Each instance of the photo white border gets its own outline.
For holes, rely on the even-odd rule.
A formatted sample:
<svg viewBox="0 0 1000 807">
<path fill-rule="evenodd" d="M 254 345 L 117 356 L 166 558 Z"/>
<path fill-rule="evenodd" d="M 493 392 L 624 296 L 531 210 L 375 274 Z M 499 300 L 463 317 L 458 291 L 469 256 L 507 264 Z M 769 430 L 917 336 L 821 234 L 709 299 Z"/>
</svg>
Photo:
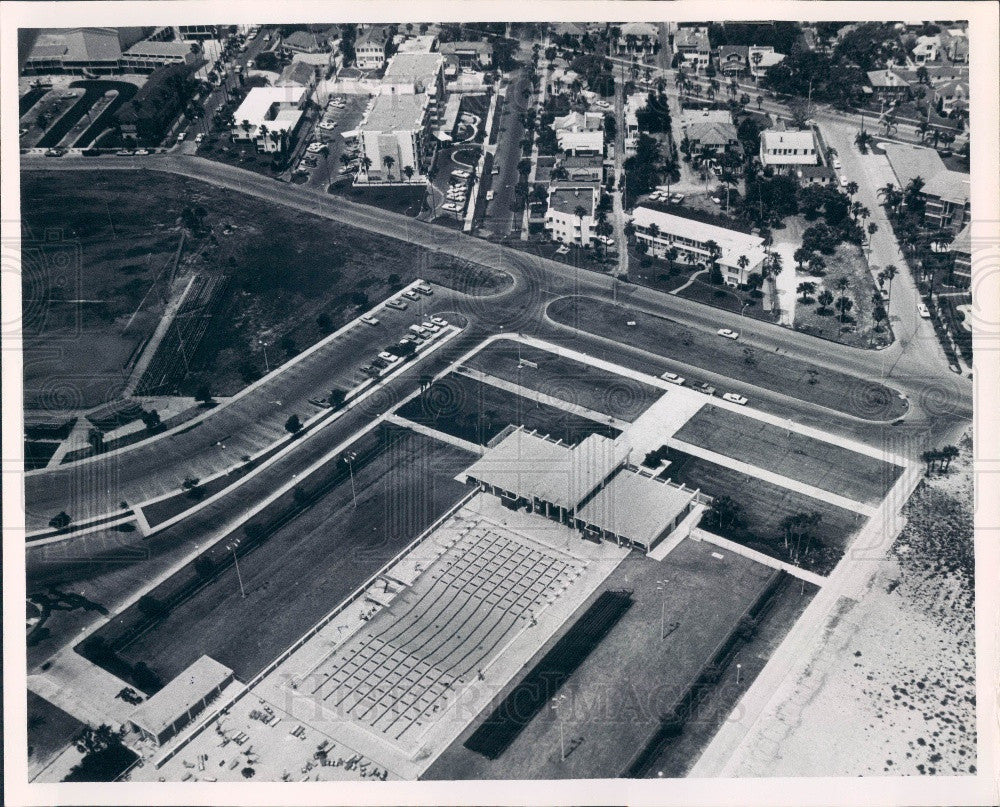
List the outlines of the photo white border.
<svg viewBox="0 0 1000 807">
<path fill-rule="evenodd" d="M 7 804 L 249 804 L 548 804 L 822 805 L 839 804 L 996 804 L 998 796 L 998 690 L 997 640 L 1000 618 L 997 584 L 1000 579 L 1000 496 L 995 495 L 1000 474 L 1000 333 L 975 335 L 975 432 L 977 468 L 976 549 L 976 637 L 978 672 L 978 775 L 965 777 L 879 777 L 780 779 L 593 780 L 553 782 L 467 782 L 305 783 L 27 784 L 25 649 L 23 620 L 24 572 L 22 359 L 18 342 L 6 333 L 19 322 L 21 293 L 16 256 L 5 246 L 0 289 L 4 335 L 2 350 L 4 626 L 4 797 Z M 261 0 L 227 3 L 215 1 L 123 2 L 3 2 L 0 14 L 0 110 L 13 109 L 17 101 L 17 27 L 127 26 L 131 24 L 378 21 L 638 21 L 726 19 L 861 20 L 970 20 L 973 236 L 1000 238 L 1000 209 L 998 119 L 998 7 L 988 2 L 739 2 L 578 2 L 574 0 L 432 1 L 404 6 L 393 2 L 274 2 Z M 0 114 L 3 244 L 16 244 L 19 231 L 18 115 Z M 973 280 L 984 322 L 1000 323 L 1000 268 L 988 263 Z"/>
</svg>

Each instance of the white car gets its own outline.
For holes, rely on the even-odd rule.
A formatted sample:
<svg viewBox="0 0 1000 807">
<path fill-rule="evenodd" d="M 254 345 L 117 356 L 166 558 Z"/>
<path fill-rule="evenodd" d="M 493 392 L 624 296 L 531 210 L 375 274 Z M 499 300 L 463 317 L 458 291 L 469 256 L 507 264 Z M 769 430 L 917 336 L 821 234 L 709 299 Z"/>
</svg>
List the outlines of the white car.
<svg viewBox="0 0 1000 807">
<path fill-rule="evenodd" d="M 399 357 L 393 354 L 386 351 L 381 351 L 378 355 L 379 358 L 390 363 L 393 363 L 398 360 Z"/>
<path fill-rule="evenodd" d="M 415 302 L 420 300 L 420 298 L 417 294 L 412 291 L 406 291 L 402 293 L 402 296 L 410 300 Z"/>
<path fill-rule="evenodd" d="M 614 239 L 610 236 L 605 236 L 597 236 L 597 240 L 606 245 L 607 246 L 614 246 Z"/>
<path fill-rule="evenodd" d="M 432 333 L 436 333 L 440 331 L 440 327 L 430 321 L 424 321 L 420 323 L 422 327 Z"/>
<path fill-rule="evenodd" d="M 361 321 L 368 325 L 375 326 L 379 325 L 379 320 L 375 317 L 370 315 L 366 315 L 361 317 Z"/>
<path fill-rule="evenodd" d="M 433 289 L 429 285 L 421 283 L 413 287 L 417 292 L 424 295 L 429 296 L 433 294 Z"/>
<path fill-rule="evenodd" d="M 672 384 L 679 385 L 683 385 L 686 379 L 672 372 L 664 372 L 660 377 L 664 380 Z"/>
<path fill-rule="evenodd" d="M 195 138 L 195 143 L 198 144 L 202 143 L 204 140 L 205 135 L 203 133 L 199 133 Z"/>
<path fill-rule="evenodd" d="M 306 150 L 313 153 L 321 151 L 325 144 L 318 142 L 313 142 L 308 145 Z"/>
<path fill-rule="evenodd" d="M 486 201 L 491 201 L 493 200 L 495 195 L 495 191 L 491 190 L 488 190 L 486 196 Z"/>
<path fill-rule="evenodd" d="M 440 327 L 444 327 L 448 324 L 446 320 L 438 316 L 433 316 L 429 318 L 431 322 Z"/>
<path fill-rule="evenodd" d="M 183 131 L 178 134 L 177 138 L 177 142 L 181 142 L 185 140 L 186 139 L 187 131 Z"/>
<path fill-rule="evenodd" d="M 563 255 L 568 254 L 570 251 L 569 247 L 565 245 L 562 245 L 557 248 L 556 253 Z"/>
<path fill-rule="evenodd" d="M 451 176 L 461 179 L 468 179 L 471 175 L 469 171 L 459 169 L 451 172 Z"/>
<path fill-rule="evenodd" d="M 839 159 L 834 158 L 831 164 L 833 169 L 838 170 L 842 169 L 842 165 Z"/>
<path fill-rule="evenodd" d="M 460 208 L 457 204 L 450 202 L 445 203 L 441 206 L 443 210 L 450 212 L 460 212 Z"/>
<path fill-rule="evenodd" d="M 724 328 L 717 331 L 718 335 L 728 339 L 735 340 L 739 338 L 739 333 L 733 330 Z"/>
<path fill-rule="evenodd" d="M 842 175 L 839 178 L 839 183 L 841 187 L 846 187 L 849 183 L 849 182 L 846 176 Z"/>
<path fill-rule="evenodd" d="M 397 310 L 407 310 L 407 303 L 403 301 L 398 299 L 394 299 L 386 303 L 387 307 L 393 308 Z"/>
<path fill-rule="evenodd" d="M 251 69 L 255 66 L 253 60 L 247 60 L 246 65 L 247 69 Z"/>
<path fill-rule="evenodd" d="M 744 406 L 748 403 L 748 399 L 742 396 L 735 393 L 726 393 L 721 397 L 725 400 L 732 403 Z"/>
<path fill-rule="evenodd" d="M 932 318 L 927 306 L 923 302 L 919 302 L 917 306 L 917 310 L 920 317 L 926 319 Z"/>
<path fill-rule="evenodd" d="M 328 121 L 325 121 L 319 124 L 319 128 L 327 131 L 332 130 L 336 128 L 336 124 Z"/>
</svg>

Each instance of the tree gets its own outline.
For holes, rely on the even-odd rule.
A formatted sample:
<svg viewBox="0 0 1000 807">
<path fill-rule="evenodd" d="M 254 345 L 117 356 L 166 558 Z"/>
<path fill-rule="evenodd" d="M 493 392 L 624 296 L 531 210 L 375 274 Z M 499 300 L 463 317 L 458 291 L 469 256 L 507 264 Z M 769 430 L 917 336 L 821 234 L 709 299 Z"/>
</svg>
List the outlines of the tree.
<svg viewBox="0 0 1000 807">
<path fill-rule="evenodd" d="M 796 262 L 798 270 L 802 270 L 804 265 L 809 259 L 811 257 L 811 253 L 804 248 L 800 247 L 793 252 L 793 258 Z"/>
<path fill-rule="evenodd" d="M 334 388 L 331 392 L 328 398 L 328 402 L 333 409 L 338 409 L 344 405 L 346 398 L 346 392 L 338 388 Z"/>
<path fill-rule="evenodd" d="M 198 387 L 195 393 L 195 399 L 200 402 L 207 405 L 213 403 L 213 397 L 210 391 L 210 389 L 207 383 L 201 383 Z"/>
<path fill-rule="evenodd" d="M 895 265 L 889 264 L 878 275 L 880 281 L 888 281 L 887 298 L 887 305 L 891 305 L 892 279 L 898 274 L 898 270 Z"/>
<path fill-rule="evenodd" d="M 817 300 L 819 303 L 819 307 L 818 312 L 823 313 L 829 311 L 829 306 L 834 302 L 834 294 L 828 289 L 823 289 L 818 295 Z"/>
<path fill-rule="evenodd" d="M 407 180 L 411 180 L 415 173 L 414 167 L 410 165 L 406 165 L 402 170 L 403 174 L 407 177 Z"/>
<path fill-rule="evenodd" d="M 802 301 L 804 304 L 809 302 L 813 293 L 815 293 L 817 285 L 813 282 L 809 281 L 799 282 L 797 289 L 797 293 L 801 295 Z"/>
<path fill-rule="evenodd" d="M 298 433 L 301 429 L 302 425 L 298 416 L 294 414 L 287 419 L 285 425 L 285 429 L 293 435 Z"/>
<path fill-rule="evenodd" d="M 71 522 L 71 517 L 64 511 L 60 511 L 57 515 L 50 519 L 49 526 L 57 530 L 62 530 L 69 526 Z"/>
<path fill-rule="evenodd" d="M 383 163 L 385 166 L 387 174 L 387 177 L 391 179 L 391 172 L 392 168 L 395 163 L 395 158 L 390 155 L 385 155 L 383 158 Z"/>
<path fill-rule="evenodd" d="M 858 184 L 854 181 L 849 181 L 845 188 L 848 195 L 852 197 L 858 192 L 859 188 Z"/>
<path fill-rule="evenodd" d="M 326 312 L 321 312 L 316 319 L 317 326 L 322 333 L 327 334 L 331 333 L 333 329 L 333 323 L 330 315 Z"/>
<path fill-rule="evenodd" d="M 716 527 L 723 530 L 739 526 L 742 507 L 734 500 L 730 496 L 722 495 L 713 498 L 709 513 L 709 522 Z"/>
<path fill-rule="evenodd" d="M 809 272 L 814 276 L 822 276 L 826 267 L 825 260 L 819 254 L 811 253 L 808 262 Z"/>
<path fill-rule="evenodd" d="M 960 456 L 960 451 L 957 446 L 951 444 L 943 446 L 940 453 L 943 461 L 942 471 L 946 473 L 952 461 Z"/>
<path fill-rule="evenodd" d="M 836 302 L 836 307 L 839 312 L 840 310 L 841 320 L 841 324 L 843 324 L 847 314 L 853 307 L 853 300 L 846 296 L 839 296 Z"/>
<path fill-rule="evenodd" d="M 146 429 L 151 432 L 157 430 L 161 425 L 161 419 L 157 410 L 153 409 L 152 410 L 144 411 L 141 417 Z"/>
</svg>

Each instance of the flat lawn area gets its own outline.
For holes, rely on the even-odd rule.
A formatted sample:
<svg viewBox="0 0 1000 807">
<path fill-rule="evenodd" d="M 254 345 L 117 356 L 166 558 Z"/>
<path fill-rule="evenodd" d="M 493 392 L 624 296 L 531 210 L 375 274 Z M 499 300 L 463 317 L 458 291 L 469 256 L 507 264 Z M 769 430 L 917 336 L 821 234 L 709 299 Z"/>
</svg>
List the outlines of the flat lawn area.
<svg viewBox="0 0 1000 807">
<path fill-rule="evenodd" d="M 734 553 L 719 551 L 713 545 L 685 540 L 661 563 L 633 552 L 577 612 L 582 613 L 603 590 L 631 589 L 634 603 L 557 692 L 566 697 L 557 711 L 547 708 L 540 711 L 499 758 L 491 761 L 462 745 L 489 713 L 480 714 L 428 771 L 425 779 L 530 779 L 617 778 L 658 729 L 660 717 L 675 705 L 771 579 L 773 570 Z M 533 659 L 530 669 L 562 634 L 561 630 Z M 562 761 L 560 747 L 560 720 L 569 754 Z M 665 581 L 665 591 L 658 591 L 658 581 Z M 661 639 L 661 614 L 666 636 Z"/>
<path fill-rule="evenodd" d="M 354 185 L 338 182 L 330 187 L 330 193 L 348 198 L 353 201 L 377 207 L 415 218 L 423 208 L 427 193 L 425 185 L 401 186 L 367 186 L 363 184 Z"/>
<path fill-rule="evenodd" d="M 453 477 L 473 461 L 474 456 L 452 446 L 403 429 L 387 428 L 365 434 L 351 449 L 359 454 L 376 449 L 374 457 L 353 470 L 358 506 L 353 507 L 351 482 L 344 478 L 317 502 L 239 560 L 246 596 L 243 600 L 234 568 L 230 565 L 167 616 L 119 652 L 130 663 L 145 661 L 166 683 L 204 652 L 233 669 L 241 680 L 248 680 L 401 550 L 467 492 Z M 112 640 L 123 617 L 118 617 L 100 632 Z M 312 481 L 333 472 L 332 463 L 302 483 L 309 490 Z M 292 496 L 287 496 L 275 506 L 288 506 Z"/>
<path fill-rule="evenodd" d="M 404 241 L 379 236 L 194 181 L 161 174 L 96 172 L 24 173 L 22 211 L 33 238 L 26 249 L 24 279 L 27 405 L 57 409 L 80 408 L 113 399 L 123 387 L 123 369 L 154 329 L 162 313 L 172 257 L 181 237 L 181 213 L 186 205 L 205 209 L 204 232 L 187 238 L 177 275 L 225 276 L 228 282 L 217 303 L 227 315 L 214 317 L 199 344 L 185 344 L 190 370 L 182 380 L 173 378 L 182 393 L 191 394 L 202 380 L 208 382 L 214 395 L 233 395 L 284 357 L 295 355 L 359 313 L 418 277 L 473 293 L 490 293 L 512 283 L 507 273 L 435 256 Z M 56 272 L 58 253 L 70 252 L 70 264 Z M 47 241 L 46 232 L 58 226 L 63 240 Z M 185 361 L 179 361 L 177 373 L 184 373 Z M 145 296 L 139 316 L 132 315 Z M 162 271 L 159 287 L 150 289 Z"/>
<path fill-rule="evenodd" d="M 620 431 L 612 427 L 536 401 L 462 375 L 449 374 L 396 411 L 399 416 L 471 442 L 484 445 L 509 425 L 522 425 L 574 444 L 594 432 L 617 438 Z"/>
<path fill-rule="evenodd" d="M 693 713 L 680 736 L 667 742 L 650 765 L 646 778 L 680 778 L 685 776 L 731 714 L 738 701 L 754 681 L 817 592 L 819 588 L 787 575 L 776 591 L 766 612 L 760 619 L 752 637 L 739 649 L 727 665 L 721 670 L 718 682 L 707 690 L 693 708 Z M 741 664 L 740 683 L 736 683 L 736 664 Z"/>
<path fill-rule="evenodd" d="M 490 344 L 466 362 L 467 366 L 545 394 L 631 423 L 663 394 L 662 390 L 639 381 L 554 353 L 534 347 L 502 340 Z M 538 366 L 518 368 L 519 359 L 530 361 Z"/>
<path fill-rule="evenodd" d="M 861 247 L 853 244 L 838 244 L 833 256 L 823 256 L 826 263 L 825 275 L 816 278 L 805 272 L 797 273 L 797 282 L 807 281 L 816 283 L 816 292 L 804 303 L 801 295 L 797 295 L 795 311 L 795 329 L 856 347 L 868 348 L 891 343 L 893 337 L 886 320 L 882 322 L 879 330 L 875 330 L 872 314 L 875 307 L 872 298 L 877 288 Z M 820 314 L 816 297 L 826 288 L 838 299 L 842 294 L 852 300 L 852 307 L 841 322 L 841 315 L 833 306 Z M 846 291 L 841 292 L 836 284 L 842 277 L 850 281 Z M 795 271 L 793 264 L 786 267 L 786 271 Z"/>
<path fill-rule="evenodd" d="M 802 513 L 819 513 L 822 519 L 813 529 L 813 540 L 805 547 L 797 565 L 820 574 L 828 574 L 842 557 L 850 538 L 868 522 L 865 516 L 791 490 L 679 451 L 670 451 L 670 463 L 663 475 L 673 480 L 699 489 L 709 496 L 728 496 L 740 506 L 740 524 L 725 530 L 712 527 L 711 531 L 775 558 L 790 561 L 790 550 L 784 549 L 785 533 L 781 523 L 786 516 Z"/>
<path fill-rule="evenodd" d="M 808 362 L 786 355 L 770 354 L 752 364 L 746 363 L 744 344 L 690 329 L 668 318 L 627 309 L 623 306 L 585 297 L 575 296 L 554 300 L 547 308 L 548 315 L 557 322 L 627 344 L 737 380 L 824 406 L 843 413 L 872 420 L 894 420 L 906 411 L 908 404 L 889 388 L 854 376 L 813 366 Z M 814 383 L 810 383 L 810 370 L 815 371 Z M 637 322 L 635 326 L 625 325 L 629 320 Z"/>
<path fill-rule="evenodd" d="M 148 339 L 160 318 L 168 291 L 169 265 L 181 239 L 175 223 L 187 201 L 181 192 L 171 193 L 169 188 L 182 184 L 164 175 L 152 194 L 148 183 L 138 183 L 132 175 L 123 181 L 117 172 L 66 172 L 62 174 L 24 172 L 21 179 L 23 227 L 22 272 L 25 406 L 52 409 L 89 408 L 116 397 L 124 383 L 123 371 L 140 345 Z"/>
<path fill-rule="evenodd" d="M 878 504 L 895 483 L 902 471 L 902 467 L 829 443 L 715 406 L 703 406 L 676 434 L 675 438 L 863 503 Z"/>
<path fill-rule="evenodd" d="M 679 296 L 735 313 L 742 312 L 746 316 L 769 322 L 776 322 L 778 318 L 778 312 L 776 308 L 766 312 L 763 307 L 763 299 L 754 297 L 744 292 L 739 292 L 724 286 L 715 285 L 707 281 L 707 274 L 694 279 L 692 284 L 678 293 Z"/>
<path fill-rule="evenodd" d="M 27 691 L 27 702 L 28 763 L 31 768 L 39 768 L 43 766 L 57 754 L 85 728 L 84 724 L 35 693 Z"/>
</svg>

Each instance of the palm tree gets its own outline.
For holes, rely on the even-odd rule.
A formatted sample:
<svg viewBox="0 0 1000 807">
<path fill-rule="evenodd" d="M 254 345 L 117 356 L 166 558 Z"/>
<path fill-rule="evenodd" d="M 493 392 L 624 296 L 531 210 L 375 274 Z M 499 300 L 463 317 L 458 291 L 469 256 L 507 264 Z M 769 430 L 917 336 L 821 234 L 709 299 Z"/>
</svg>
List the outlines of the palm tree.
<svg viewBox="0 0 1000 807">
<path fill-rule="evenodd" d="M 763 53 L 760 51 L 755 51 L 751 57 L 751 62 L 753 63 L 754 71 L 753 69 L 755 84 L 758 83 L 758 76 L 759 66 L 763 59 Z"/>
<path fill-rule="evenodd" d="M 941 471 L 947 471 L 952 460 L 958 458 L 960 455 L 960 450 L 954 445 L 949 444 L 943 447 L 940 453 L 944 464 Z"/>
<path fill-rule="evenodd" d="M 361 158 L 360 162 L 364 168 L 366 175 L 371 167 L 373 163 L 372 159 L 366 155 Z"/>
<path fill-rule="evenodd" d="M 833 293 L 828 289 L 824 289 L 819 294 L 817 298 L 819 305 L 819 311 L 822 312 L 829 310 L 830 305 L 834 299 Z"/>
<path fill-rule="evenodd" d="M 410 165 L 406 165 L 402 170 L 403 174 L 407 177 L 407 180 L 411 180 L 416 170 Z"/>
<path fill-rule="evenodd" d="M 841 317 L 841 324 L 843 325 L 847 314 L 853 307 L 853 301 L 848 296 L 840 296 L 836 302 L 836 308 L 840 311 Z"/>
<path fill-rule="evenodd" d="M 808 260 L 808 265 L 810 273 L 815 276 L 821 276 L 821 275 L 826 267 L 825 260 L 817 253 L 813 253 Z"/>
<path fill-rule="evenodd" d="M 898 274 L 898 270 L 895 265 L 889 264 L 879 273 L 879 279 L 888 281 L 887 299 L 886 301 L 888 306 L 891 302 L 892 279 Z"/>
<path fill-rule="evenodd" d="M 383 158 L 383 164 L 385 165 L 387 176 L 387 178 L 391 179 L 391 169 L 395 163 L 395 159 L 390 155 L 385 155 Z"/>
<path fill-rule="evenodd" d="M 851 181 L 846 185 L 845 189 L 849 196 L 853 197 L 857 193 L 859 189 L 857 182 Z"/>
<path fill-rule="evenodd" d="M 803 304 L 809 301 L 810 297 L 816 290 L 816 283 L 811 281 L 803 281 L 798 284 L 797 289 L 797 293 L 801 295 Z"/>
</svg>

